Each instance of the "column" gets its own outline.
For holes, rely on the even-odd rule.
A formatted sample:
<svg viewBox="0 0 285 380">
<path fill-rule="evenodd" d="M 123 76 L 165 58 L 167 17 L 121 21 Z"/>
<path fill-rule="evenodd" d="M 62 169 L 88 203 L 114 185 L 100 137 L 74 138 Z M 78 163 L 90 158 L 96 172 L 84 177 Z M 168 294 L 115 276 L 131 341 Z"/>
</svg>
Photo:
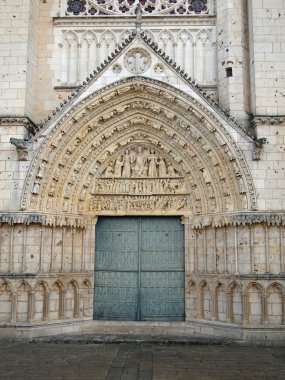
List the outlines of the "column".
<svg viewBox="0 0 285 380">
<path fill-rule="evenodd" d="M 31 323 L 34 318 L 35 302 L 35 293 L 34 291 L 30 291 L 28 294 L 28 322 L 30 322 Z"/>
<path fill-rule="evenodd" d="M 65 317 L 65 302 L 66 290 L 61 289 L 60 293 L 59 302 L 59 319 L 64 319 Z"/>
<path fill-rule="evenodd" d="M 201 288 L 197 290 L 197 298 L 198 308 L 197 319 L 205 319 L 204 308 L 204 292 L 203 288 Z"/>
<path fill-rule="evenodd" d="M 218 304 L 217 289 L 213 289 L 211 293 L 212 312 L 211 319 L 214 321 L 218 320 Z"/>
<path fill-rule="evenodd" d="M 49 319 L 49 307 L 50 295 L 50 291 L 45 291 L 44 296 L 44 303 L 43 318 L 45 321 Z"/>
<path fill-rule="evenodd" d="M 18 299 L 18 295 L 14 293 L 12 295 L 12 304 L 11 319 L 11 323 L 16 323 L 17 317 L 17 311 Z"/>
<path fill-rule="evenodd" d="M 193 273 L 194 272 L 195 252 L 194 254 L 195 249 L 193 239 L 193 232 L 191 228 L 189 216 L 184 216 L 181 218 L 181 222 L 184 226 L 185 247 L 185 274 Z"/>
<path fill-rule="evenodd" d="M 234 292 L 231 291 L 227 292 L 227 323 L 233 323 L 233 293 Z"/>
<path fill-rule="evenodd" d="M 249 321 L 248 314 L 248 297 L 246 293 L 244 291 L 242 294 L 243 316 L 243 320 L 242 321 L 243 325 L 248 325 Z"/>
</svg>

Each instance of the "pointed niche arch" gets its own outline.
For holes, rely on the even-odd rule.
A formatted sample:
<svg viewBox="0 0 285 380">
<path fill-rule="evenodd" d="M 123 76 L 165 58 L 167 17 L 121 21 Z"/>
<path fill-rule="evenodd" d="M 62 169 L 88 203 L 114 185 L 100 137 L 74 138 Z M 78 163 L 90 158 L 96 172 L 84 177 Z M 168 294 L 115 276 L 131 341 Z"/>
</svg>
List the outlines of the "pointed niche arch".
<svg viewBox="0 0 285 380">
<path fill-rule="evenodd" d="M 134 77 L 118 82 L 91 95 L 72 108 L 66 110 L 58 123 L 47 126 L 45 131 L 46 137 L 36 154 L 28 173 L 22 200 L 22 205 L 24 210 L 58 214 L 91 216 L 98 215 L 141 215 L 145 214 L 192 215 L 205 215 L 255 209 L 256 202 L 251 177 L 242 154 L 228 131 L 231 127 L 211 110 L 197 100 L 168 85 L 150 79 Z"/>
</svg>

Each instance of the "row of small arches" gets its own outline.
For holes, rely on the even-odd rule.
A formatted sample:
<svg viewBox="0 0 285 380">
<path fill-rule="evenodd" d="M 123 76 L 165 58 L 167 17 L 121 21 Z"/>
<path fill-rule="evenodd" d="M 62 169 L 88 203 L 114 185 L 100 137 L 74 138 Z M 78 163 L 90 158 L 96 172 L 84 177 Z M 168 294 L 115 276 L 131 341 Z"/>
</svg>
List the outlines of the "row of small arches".
<svg viewBox="0 0 285 380">
<path fill-rule="evenodd" d="M 113 32 L 109 30 L 104 31 L 99 37 L 93 30 L 88 30 L 81 35 L 70 29 L 63 35 L 63 39 L 60 45 L 60 71 L 58 75 L 59 84 L 71 84 L 75 85 L 82 81 L 114 52 L 117 47 L 130 35 L 130 31 L 124 31 L 118 36 Z M 216 48 L 213 34 L 208 29 L 203 29 L 198 31 L 195 35 L 189 30 L 182 30 L 175 36 L 169 31 L 163 30 L 156 37 L 151 31 L 144 31 L 145 35 L 157 43 L 160 49 L 180 66 L 183 70 L 200 83 L 216 83 Z"/>
<path fill-rule="evenodd" d="M 189 318 L 209 320 L 247 325 L 284 325 L 285 317 L 284 313 L 285 299 L 285 294 L 284 285 L 274 281 L 265 287 L 260 282 L 251 282 L 245 286 L 243 286 L 237 282 L 227 284 L 219 281 L 212 284 L 206 280 L 203 280 L 198 283 L 192 280 L 188 283 L 186 299 L 186 304 L 187 314 Z"/>
<path fill-rule="evenodd" d="M 80 44 L 86 41 L 89 43 L 93 41 L 97 44 L 100 44 L 107 41 L 115 47 L 119 45 L 131 35 L 131 30 L 126 30 L 122 31 L 118 36 L 111 30 L 106 30 L 101 33 L 98 38 L 98 32 L 91 30 L 87 30 L 82 34 L 77 32 L 73 30 L 67 30 L 63 35 L 63 41 L 67 40 L 71 43 L 75 43 Z M 185 29 L 180 30 L 175 35 L 171 30 L 163 29 L 156 35 L 149 30 L 143 30 L 144 34 L 149 38 L 158 43 L 167 41 L 171 41 L 173 43 L 177 43 L 179 39 L 186 43 L 187 39 L 193 43 L 197 43 L 200 39 L 204 42 L 208 40 L 213 43 L 216 42 L 214 36 L 209 29 L 201 29 L 193 33 L 193 31 Z"/>
<path fill-rule="evenodd" d="M 85 279 L 80 285 L 76 280 L 72 280 L 64 284 L 61 280 L 57 280 L 51 284 L 44 281 L 40 281 L 33 286 L 29 283 L 25 281 L 16 286 L 8 281 L 0 283 L 0 324 L 15 323 L 22 323 L 46 321 L 65 319 L 90 317 L 91 313 L 91 285 L 88 279 Z"/>
</svg>

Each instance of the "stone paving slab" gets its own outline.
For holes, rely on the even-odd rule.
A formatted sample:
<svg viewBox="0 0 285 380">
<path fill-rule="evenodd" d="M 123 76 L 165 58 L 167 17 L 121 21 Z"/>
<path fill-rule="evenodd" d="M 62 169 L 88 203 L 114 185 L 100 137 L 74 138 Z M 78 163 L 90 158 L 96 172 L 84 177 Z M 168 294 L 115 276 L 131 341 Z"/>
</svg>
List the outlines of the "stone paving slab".
<svg viewBox="0 0 285 380">
<path fill-rule="evenodd" d="M 0 342 L 0 380 L 13 379 L 18 380 L 59 379 L 132 380 L 136 379 L 141 380 L 202 380 L 206 379 L 217 380 L 229 379 L 236 380 L 272 379 L 277 380 L 285 380 L 285 348 L 279 347 L 270 348 L 266 347 L 259 347 L 220 345 L 193 345 L 144 342 L 112 343 L 65 343 L 58 341 L 57 343 L 31 342 Z"/>
</svg>

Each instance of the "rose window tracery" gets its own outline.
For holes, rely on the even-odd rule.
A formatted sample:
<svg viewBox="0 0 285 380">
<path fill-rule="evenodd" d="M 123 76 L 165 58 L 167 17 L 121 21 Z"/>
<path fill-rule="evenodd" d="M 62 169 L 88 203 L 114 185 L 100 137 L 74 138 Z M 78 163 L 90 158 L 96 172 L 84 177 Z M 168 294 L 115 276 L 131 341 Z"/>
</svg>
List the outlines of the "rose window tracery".
<svg viewBox="0 0 285 380">
<path fill-rule="evenodd" d="M 193 15 L 208 14 L 212 7 L 212 0 L 175 0 L 177 1 L 169 0 L 69 0 L 67 3 L 66 15 L 73 16 L 81 16 L 88 15 L 86 16 L 117 15 L 135 15 L 135 10 L 138 4 L 141 4 L 142 15 Z"/>
</svg>

